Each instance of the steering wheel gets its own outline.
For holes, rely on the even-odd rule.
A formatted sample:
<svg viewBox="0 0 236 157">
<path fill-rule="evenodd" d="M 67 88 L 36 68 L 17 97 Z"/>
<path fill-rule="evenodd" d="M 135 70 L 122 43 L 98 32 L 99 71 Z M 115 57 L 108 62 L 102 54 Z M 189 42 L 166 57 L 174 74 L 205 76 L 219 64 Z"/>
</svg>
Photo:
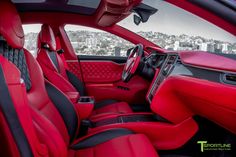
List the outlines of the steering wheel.
<svg viewBox="0 0 236 157">
<path fill-rule="evenodd" d="M 141 44 L 137 44 L 131 51 L 129 55 L 122 74 L 122 79 L 124 82 L 128 82 L 130 80 L 137 70 L 139 66 L 141 59 L 142 58 L 144 53 L 143 49 L 143 45 Z"/>
</svg>

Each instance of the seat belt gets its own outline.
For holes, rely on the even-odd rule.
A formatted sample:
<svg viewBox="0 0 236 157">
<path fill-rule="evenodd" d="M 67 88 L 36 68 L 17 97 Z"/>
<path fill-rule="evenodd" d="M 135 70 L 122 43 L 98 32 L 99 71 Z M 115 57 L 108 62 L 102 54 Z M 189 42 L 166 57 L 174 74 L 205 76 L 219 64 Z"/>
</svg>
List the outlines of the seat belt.
<svg viewBox="0 0 236 157">
<path fill-rule="evenodd" d="M 16 144 L 21 156 L 24 157 L 33 157 L 33 154 L 27 139 L 20 122 L 16 111 L 9 92 L 8 87 L 6 83 L 2 67 L 0 64 L 0 110 L 2 111 L 5 118 L 8 124 L 10 130 L 14 138 Z"/>
</svg>

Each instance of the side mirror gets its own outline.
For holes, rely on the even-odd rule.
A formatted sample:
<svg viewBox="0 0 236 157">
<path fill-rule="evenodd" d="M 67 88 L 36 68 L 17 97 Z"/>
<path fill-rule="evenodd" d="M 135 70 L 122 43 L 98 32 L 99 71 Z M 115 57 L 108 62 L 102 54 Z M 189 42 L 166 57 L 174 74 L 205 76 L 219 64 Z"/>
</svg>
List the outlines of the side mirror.
<svg viewBox="0 0 236 157">
<path fill-rule="evenodd" d="M 137 16 L 139 15 L 134 14 L 134 22 L 137 26 L 138 25 L 140 24 L 142 20 L 141 17 Z"/>
</svg>

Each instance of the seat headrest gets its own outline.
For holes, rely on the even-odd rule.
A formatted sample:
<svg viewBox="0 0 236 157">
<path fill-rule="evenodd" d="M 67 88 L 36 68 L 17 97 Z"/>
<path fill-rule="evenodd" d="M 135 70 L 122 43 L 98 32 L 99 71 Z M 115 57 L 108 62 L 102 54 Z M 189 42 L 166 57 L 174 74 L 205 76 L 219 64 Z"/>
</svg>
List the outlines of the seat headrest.
<svg viewBox="0 0 236 157">
<path fill-rule="evenodd" d="M 52 51 L 56 51 L 56 42 L 54 34 L 52 29 L 49 25 L 45 24 L 43 24 L 41 28 L 41 30 L 38 36 L 38 48 L 40 48 L 44 47 L 50 49 Z"/>
<path fill-rule="evenodd" d="M 24 34 L 22 26 L 21 20 L 17 11 L 14 5 L 14 4 L 9 1 L 5 0 L 1 0 L 0 3 L 0 36 L 3 36 L 4 40 L 5 39 L 9 46 L 10 46 L 13 48 L 19 48 L 19 49 L 23 48 L 24 44 Z"/>
</svg>

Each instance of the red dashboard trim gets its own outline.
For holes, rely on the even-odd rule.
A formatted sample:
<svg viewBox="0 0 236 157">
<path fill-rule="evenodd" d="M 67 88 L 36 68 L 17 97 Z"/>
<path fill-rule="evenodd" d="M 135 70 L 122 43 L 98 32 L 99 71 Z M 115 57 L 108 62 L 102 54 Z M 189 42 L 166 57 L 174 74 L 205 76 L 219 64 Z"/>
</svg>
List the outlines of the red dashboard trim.
<svg viewBox="0 0 236 157">
<path fill-rule="evenodd" d="M 201 68 L 205 68 L 219 70 L 227 71 L 236 72 L 236 61 L 232 59 L 228 58 L 215 54 L 207 52 L 201 51 L 195 51 L 197 52 L 189 51 L 181 51 L 183 52 L 179 52 L 179 56 L 180 56 L 182 63 L 200 67 Z"/>
</svg>

